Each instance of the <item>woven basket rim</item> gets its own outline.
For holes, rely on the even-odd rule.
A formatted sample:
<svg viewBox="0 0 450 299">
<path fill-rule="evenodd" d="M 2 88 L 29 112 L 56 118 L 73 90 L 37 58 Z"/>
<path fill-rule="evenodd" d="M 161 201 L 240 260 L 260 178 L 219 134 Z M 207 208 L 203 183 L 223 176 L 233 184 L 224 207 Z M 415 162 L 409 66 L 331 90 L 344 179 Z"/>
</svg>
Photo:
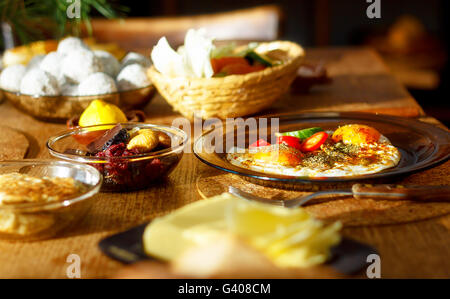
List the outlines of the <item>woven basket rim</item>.
<svg viewBox="0 0 450 299">
<path fill-rule="evenodd" d="M 275 40 L 277 41 L 265 42 L 259 43 L 258 47 L 260 46 L 274 44 L 281 44 L 287 46 L 287 47 L 296 49 L 299 52 L 298 55 L 293 55 L 288 58 L 283 64 L 263 69 L 263 70 L 240 75 L 229 75 L 222 77 L 200 78 L 193 77 L 173 76 L 169 76 L 162 74 L 152 65 L 147 71 L 150 77 L 153 75 L 157 76 L 166 80 L 182 80 L 186 82 L 195 82 L 197 83 L 208 82 L 209 84 L 214 83 L 220 84 L 222 82 L 228 82 L 237 79 L 241 79 L 244 77 L 249 79 L 255 77 L 259 77 L 264 73 L 268 74 L 276 72 L 287 68 L 298 59 L 305 57 L 305 52 L 303 48 L 298 44 L 294 42 L 290 41 L 282 40 Z"/>
</svg>

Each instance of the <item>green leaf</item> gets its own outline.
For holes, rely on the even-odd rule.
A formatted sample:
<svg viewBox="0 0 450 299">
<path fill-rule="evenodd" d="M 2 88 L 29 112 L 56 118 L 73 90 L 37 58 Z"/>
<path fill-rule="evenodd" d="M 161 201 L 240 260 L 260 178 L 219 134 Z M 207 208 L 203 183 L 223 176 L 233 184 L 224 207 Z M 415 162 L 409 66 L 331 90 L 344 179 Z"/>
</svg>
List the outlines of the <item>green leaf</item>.
<svg viewBox="0 0 450 299">
<path fill-rule="evenodd" d="M 21 43 L 26 43 L 43 38 L 43 29 L 45 28 L 48 35 L 48 28 L 54 38 L 60 38 L 69 34 L 81 34 L 82 25 L 86 26 L 87 34 L 92 35 L 92 27 L 90 22 L 90 18 L 93 12 L 96 11 L 106 18 L 118 18 L 123 16 L 129 9 L 125 6 L 117 4 L 117 0 L 80 0 L 80 12 L 81 14 L 79 19 L 69 19 L 67 15 L 67 8 L 74 3 L 63 0 L 0 0 L 0 22 L 9 22 L 13 27 L 14 33 Z M 0 37 L 0 46 L 3 41 Z M 41 22 L 44 18 L 47 22 Z M 48 23 L 51 25 L 45 25 L 42 23 Z"/>
</svg>

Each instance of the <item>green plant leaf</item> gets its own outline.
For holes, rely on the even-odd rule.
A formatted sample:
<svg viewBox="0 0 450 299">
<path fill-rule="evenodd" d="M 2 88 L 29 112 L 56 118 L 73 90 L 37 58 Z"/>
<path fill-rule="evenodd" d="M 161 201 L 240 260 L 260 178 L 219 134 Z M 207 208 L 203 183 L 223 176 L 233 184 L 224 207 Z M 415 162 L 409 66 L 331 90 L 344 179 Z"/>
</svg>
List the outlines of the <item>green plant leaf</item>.
<svg viewBox="0 0 450 299">
<path fill-rule="evenodd" d="M 69 34 L 76 35 L 80 35 L 83 24 L 90 36 L 92 33 L 92 27 L 90 21 L 91 16 L 95 11 L 107 18 L 116 18 L 123 17 L 129 9 L 113 0 L 79 0 L 80 4 L 80 18 L 69 19 L 67 15 L 67 8 L 74 3 L 61 0 L 0 0 L 0 22 L 6 22 L 10 23 L 17 39 L 22 43 L 26 43 L 43 38 L 43 34 L 42 29 L 46 29 L 48 35 L 48 29 L 53 38 L 60 38 Z M 42 22 L 43 19 L 47 20 L 48 26 L 44 26 Z M 4 39 L 0 37 L 0 47 Z"/>
</svg>

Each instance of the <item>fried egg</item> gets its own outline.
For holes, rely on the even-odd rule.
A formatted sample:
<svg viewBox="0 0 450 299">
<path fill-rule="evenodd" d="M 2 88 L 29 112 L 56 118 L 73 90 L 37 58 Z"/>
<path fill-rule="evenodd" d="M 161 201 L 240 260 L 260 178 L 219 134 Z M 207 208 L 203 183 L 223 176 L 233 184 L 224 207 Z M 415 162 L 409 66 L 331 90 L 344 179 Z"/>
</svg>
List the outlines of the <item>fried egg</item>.
<svg viewBox="0 0 450 299">
<path fill-rule="evenodd" d="M 338 128 L 334 131 L 327 131 L 329 136 L 326 142 L 318 149 L 312 152 L 302 152 L 291 147 L 281 144 L 244 149 L 232 148 L 226 156 L 227 160 L 233 165 L 258 172 L 289 176 L 298 177 L 343 177 L 356 176 L 376 173 L 389 168 L 395 167 L 400 161 L 401 155 L 398 149 L 392 145 L 388 138 L 382 135 L 376 130 L 368 126 L 352 124 Z"/>
</svg>

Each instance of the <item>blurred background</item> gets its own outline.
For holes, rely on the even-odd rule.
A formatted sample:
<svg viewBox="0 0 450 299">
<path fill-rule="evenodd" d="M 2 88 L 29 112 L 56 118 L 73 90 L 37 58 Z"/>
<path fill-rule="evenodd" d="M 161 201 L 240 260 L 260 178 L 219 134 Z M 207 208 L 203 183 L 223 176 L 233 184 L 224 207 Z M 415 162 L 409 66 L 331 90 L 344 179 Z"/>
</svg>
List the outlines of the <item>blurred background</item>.
<svg viewBox="0 0 450 299">
<path fill-rule="evenodd" d="M 439 0 L 381 0 L 381 18 L 369 19 L 366 14 L 366 9 L 371 4 L 364 0 L 292 0 L 270 1 L 242 0 L 213 1 L 209 0 L 117 0 L 113 1 L 99 0 L 81 0 L 82 6 L 80 26 L 59 26 L 59 30 L 44 33 L 46 38 L 55 38 L 68 34 L 94 35 L 95 39 L 101 42 L 114 42 L 126 50 L 133 49 L 142 49 L 148 52 L 161 35 L 166 35 L 172 44 L 180 44 L 186 30 L 191 27 L 207 27 L 212 34 L 220 39 L 256 39 L 260 40 L 285 39 L 296 41 L 305 47 L 328 47 L 365 46 L 374 48 L 383 58 L 395 77 L 409 90 L 428 114 L 450 126 L 450 106 L 447 98 L 449 81 L 448 68 L 448 17 L 449 1 Z M 3 42 L 0 46 L 7 49 L 8 40 L 4 33 L 12 29 L 14 45 L 26 42 L 26 36 L 19 32 L 22 24 L 13 22 L 25 19 L 20 13 L 20 5 L 31 3 L 30 14 L 35 13 L 38 17 L 49 16 L 58 24 L 65 24 L 64 14 L 70 2 L 54 0 L 26 1 L 9 0 L 0 0 L 0 20 L 2 20 Z M 126 23 L 118 21 L 116 25 L 104 22 L 104 18 L 127 18 Z M 3 7 L 8 2 L 17 4 L 15 16 Z M 28 28 L 45 27 L 45 22 L 38 22 L 36 26 L 24 26 Z M 5 28 L 4 24 L 11 24 L 11 28 Z"/>
<path fill-rule="evenodd" d="M 449 36 L 448 27 L 449 1 L 439 0 L 401 0 L 391 1 L 381 0 L 381 19 L 369 19 L 366 15 L 366 10 L 369 4 L 364 0 L 292 0 L 272 1 L 238 0 L 217 1 L 203 0 L 128 1 L 120 0 L 130 8 L 129 16 L 182 16 L 204 14 L 242 9 L 263 5 L 275 5 L 279 7 L 281 15 L 279 33 L 280 38 L 295 41 L 306 47 L 344 46 L 363 45 L 373 47 L 382 55 L 391 71 L 408 89 L 429 115 L 436 117 L 448 126 L 450 122 L 449 88 L 447 49 Z"/>
</svg>

